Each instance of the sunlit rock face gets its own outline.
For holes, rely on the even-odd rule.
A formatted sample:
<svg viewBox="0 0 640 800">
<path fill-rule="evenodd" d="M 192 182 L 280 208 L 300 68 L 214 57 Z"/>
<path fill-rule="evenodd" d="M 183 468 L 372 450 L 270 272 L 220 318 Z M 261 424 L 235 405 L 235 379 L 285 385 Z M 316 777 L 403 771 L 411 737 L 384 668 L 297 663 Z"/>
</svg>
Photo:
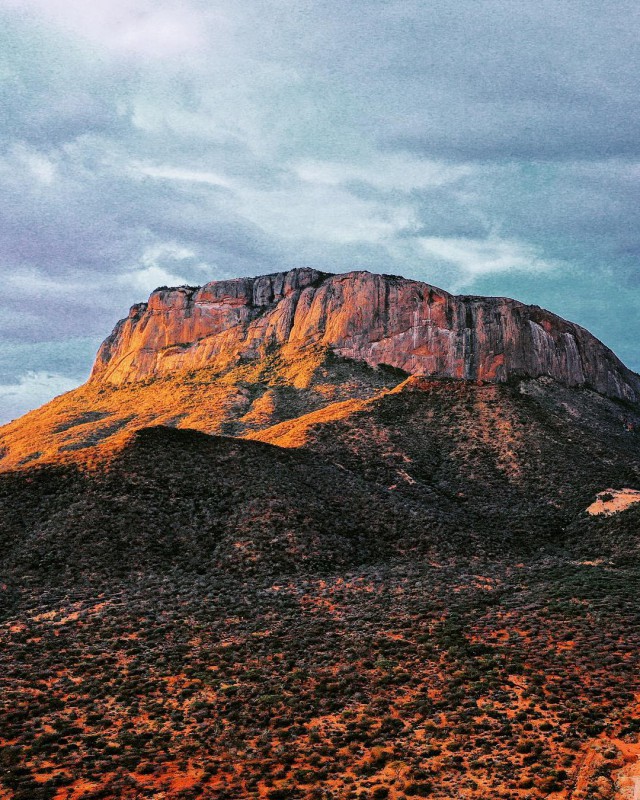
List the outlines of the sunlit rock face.
<svg viewBox="0 0 640 800">
<path fill-rule="evenodd" d="M 411 374 L 502 382 L 512 377 L 547 375 L 569 386 L 587 385 L 608 396 L 633 401 L 640 401 L 640 377 L 626 368 L 610 350 L 584 329 L 542 309 L 505 298 L 456 296 L 424 283 L 393 276 L 358 271 L 334 276 L 308 268 L 264 276 L 212 282 L 202 286 L 154 290 L 148 302 L 133 306 L 127 319 L 121 320 L 99 350 L 91 380 L 120 384 L 181 370 L 212 366 L 222 369 L 246 359 L 257 359 L 276 348 L 297 349 L 313 343 L 328 346 L 338 354 L 373 365 L 388 364 Z"/>
</svg>

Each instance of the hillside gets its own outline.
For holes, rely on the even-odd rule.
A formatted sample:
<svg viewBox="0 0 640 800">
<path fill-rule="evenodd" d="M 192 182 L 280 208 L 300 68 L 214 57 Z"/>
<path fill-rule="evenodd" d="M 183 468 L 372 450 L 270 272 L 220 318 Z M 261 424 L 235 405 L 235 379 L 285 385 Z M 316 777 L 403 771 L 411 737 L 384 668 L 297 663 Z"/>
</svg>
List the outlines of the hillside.
<svg viewBox="0 0 640 800">
<path fill-rule="evenodd" d="M 458 797 L 461 785 L 469 798 L 613 797 L 613 785 L 631 786 L 640 728 L 636 655 L 640 640 L 637 612 L 639 505 L 613 517 L 590 517 L 583 511 L 601 486 L 639 484 L 638 434 L 621 425 L 619 414 L 638 419 L 616 402 L 542 381 L 522 387 L 412 381 L 385 397 L 334 406 L 258 434 L 296 448 L 157 427 L 120 437 L 118 446 L 75 453 L 76 463 L 37 466 L 0 476 L 2 620 L 0 624 L 2 796 L 19 800 L 125 798 L 321 798 L 365 798 Z"/>
<path fill-rule="evenodd" d="M 192 429 L 211 434 L 239 435 L 298 416 L 340 400 L 371 397 L 383 389 L 397 385 L 405 376 L 397 370 L 385 367 L 374 369 L 367 365 L 341 358 L 324 348 L 310 346 L 289 354 L 277 352 L 264 358 L 221 371 L 211 367 L 180 371 L 118 386 L 92 381 L 59 397 L 0 429 L 0 471 L 38 463 L 74 460 L 75 454 L 96 445 L 117 446 L 121 435 L 154 425 Z"/>
<path fill-rule="evenodd" d="M 640 487 L 640 412 L 588 390 L 575 391 L 543 379 L 511 385 L 410 378 L 394 389 L 368 399 L 350 399 L 249 434 L 249 440 L 206 435 L 193 431 L 159 427 L 115 435 L 100 446 L 70 450 L 66 460 L 6 473 L 0 481 L 4 540 L 3 564 L 23 563 L 30 574 L 48 564 L 46 574 L 57 579 L 67 572 L 158 569 L 174 565 L 204 569 L 283 570 L 323 569 L 356 565 L 382 553 L 456 553 L 458 546 L 478 556 L 512 547 L 524 553 L 533 534 L 537 543 L 564 541 L 564 528 L 584 513 L 597 494 L 606 488 Z"/>
</svg>

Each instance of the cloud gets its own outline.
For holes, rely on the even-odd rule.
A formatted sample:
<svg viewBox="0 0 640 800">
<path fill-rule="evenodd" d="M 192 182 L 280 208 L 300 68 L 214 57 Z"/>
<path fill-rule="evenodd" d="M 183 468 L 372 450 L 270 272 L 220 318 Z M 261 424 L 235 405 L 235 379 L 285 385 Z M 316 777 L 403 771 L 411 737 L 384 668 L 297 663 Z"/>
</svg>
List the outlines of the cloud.
<svg viewBox="0 0 640 800">
<path fill-rule="evenodd" d="M 135 76 L 124 64 L 108 63 L 95 58 L 95 53 L 80 46 L 75 40 L 60 36 L 58 32 L 24 16 L 10 13 L 0 3 L 0 109 L 2 113 L 1 140 L 4 145 L 27 143 L 42 151 L 66 143 L 84 134 L 99 134 L 120 137 L 130 130 L 128 88 Z"/>
<path fill-rule="evenodd" d="M 40 339 L 33 343 L 13 341 L 3 337 L 3 345 L 0 351 L 0 384 L 9 384 L 15 382 L 15 376 L 30 372 L 34 373 L 55 372 L 79 383 L 88 376 L 97 349 L 104 336 L 92 337 L 68 337 L 58 340 Z"/>
<path fill-rule="evenodd" d="M 157 166 L 134 163 L 131 165 L 134 172 L 140 175 L 161 180 L 201 184 L 226 188 L 232 188 L 233 184 L 230 180 L 213 172 L 167 166 Z"/>
<path fill-rule="evenodd" d="M 288 21 L 285 10 L 278 19 L 283 27 L 274 46 L 283 63 L 314 76 L 315 82 L 341 90 L 357 119 L 349 119 L 365 138 L 370 132 L 383 147 L 408 150 L 432 160 L 478 161 L 596 159 L 638 154 L 638 115 L 632 112 L 640 81 L 637 68 L 638 46 L 635 30 L 640 13 L 633 1 L 588 3 L 572 0 L 561 4 L 548 0 L 510 4 L 507 10 L 502 0 L 461 0 L 454 6 L 441 0 L 426 4 L 416 0 L 389 3 L 305 4 L 306 24 L 300 31 L 299 16 Z"/>
<path fill-rule="evenodd" d="M 422 237 L 417 241 L 427 255 L 455 264 L 462 272 L 461 279 L 466 282 L 478 276 L 509 271 L 545 272 L 553 268 L 552 264 L 541 258 L 534 248 L 523 243 L 494 238 L 481 240 L 477 239 Z"/>
<path fill-rule="evenodd" d="M 29 174 L 37 181 L 47 186 L 53 184 L 57 172 L 55 163 L 48 157 L 34 149 L 22 144 L 17 144 L 13 149 L 13 155 L 16 161 L 25 167 Z"/>
<path fill-rule="evenodd" d="M 379 189 L 407 191 L 424 187 L 438 187 L 453 184 L 473 172 L 471 165 L 454 165 L 412 157 L 405 154 L 380 153 L 369 163 L 346 163 L 306 160 L 294 166 L 296 173 L 305 182 L 335 186 L 362 183 Z"/>
<path fill-rule="evenodd" d="M 15 383 L 6 384 L 0 383 L 0 425 L 10 421 L 56 396 L 75 388 L 79 382 L 60 374 L 45 372 L 28 372 L 20 377 Z"/>
<path fill-rule="evenodd" d="M 128 289 L 133 289 L 147 295 L 160 286 L 172 286 L 187 285 L 190 281 L 179 270 L 185 271 L 192 276 L 199 271 L 202 283 L 210 280 L 213 270 L 210 265 L 198 261 L 193 251 L 174 242 L 161 242 L 145 248 L 140 260 L 142 267 L 126 272 L 119 277 L 119 283 Z"/>
<path fill-rule="evenodd" d="M 45 18 L 69 33 L 74 34 L 94 43 L 123 54 L 162 59 L 190 52 L 204 46 L 203 25 L 206 14 L 190 4 L 182 2 L 154 2 L 147 0 L 93 0 L 89 3 L 79 0 L 4 0 L 3 8 L 31 14 L 35 20 Z M 218 15 L 217 24 L 221 25 L 223 21 Z"/>
</svg>

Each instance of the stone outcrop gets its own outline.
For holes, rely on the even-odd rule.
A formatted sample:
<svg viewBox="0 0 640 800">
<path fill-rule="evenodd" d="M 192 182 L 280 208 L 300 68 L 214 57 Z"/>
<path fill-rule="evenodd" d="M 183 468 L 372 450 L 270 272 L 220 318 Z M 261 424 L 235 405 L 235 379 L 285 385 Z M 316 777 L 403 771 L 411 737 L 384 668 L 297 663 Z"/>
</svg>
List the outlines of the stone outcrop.
<svg viewBox="0 0 640 800">
<path fill-rule="evenodd" d="M 127 318 L 119 322 L 98 353 L 91 380 L 117 385 L 175 371 L 210 366 L 223 369 L 247 359 L 257 359 L 276 348 L 295 349 L 311 344 L 327 346 L 339 355 L 373 365 L 388 364 L 412 374 L 501 382 L 520 376 L 536 377 L 547 375 L 568 386 L 587 385 L 607 396 L 640 403 L 640 377 L 626 368 L 610 350 L 583 328 L 542 309 L 505 298 L 455 296 L 427 284 L 398 277 L 358 271 L 334 276 L 311 269 L 297 269 L 285 273 L 212 282 L 200 287 L 161 288 L 152 293 L 148 302 L 133 306 Z"/>
</svg>

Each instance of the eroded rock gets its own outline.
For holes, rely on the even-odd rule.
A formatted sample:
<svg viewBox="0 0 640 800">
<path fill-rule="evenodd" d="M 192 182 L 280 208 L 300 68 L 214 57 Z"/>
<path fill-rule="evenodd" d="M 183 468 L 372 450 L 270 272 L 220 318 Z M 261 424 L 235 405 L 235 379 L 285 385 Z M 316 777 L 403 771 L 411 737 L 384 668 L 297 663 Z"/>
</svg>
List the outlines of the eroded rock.
<svg viewBox="0 0 640 800">
<path fill-rule="evenodd" d="M 276 346 L 295 349 L 310 344 L 327 345 L 340 355 L 373 365 L 388 364 L 410 374 L 503 382 L 512 377 L 547 375 L 568 386 L 589 385 L 606 396 L 640 402 L 640 377 L 626 368 L 609 349 L 583 328 L 542 309 L 505 298 L 455 296 L 427 284 L 398 277 L 360 272 L 331 275 L 311 269 L 299 269 L 284 273 L 208 283 L 200 288 L 188 287 L 155 290 L 147 303 L 137 304 L 100 347 L 91 380 L 120 384 L 183 369 L 211 366 L 222 369 L 242 359 L 257 359 Z"/>
</svg>

